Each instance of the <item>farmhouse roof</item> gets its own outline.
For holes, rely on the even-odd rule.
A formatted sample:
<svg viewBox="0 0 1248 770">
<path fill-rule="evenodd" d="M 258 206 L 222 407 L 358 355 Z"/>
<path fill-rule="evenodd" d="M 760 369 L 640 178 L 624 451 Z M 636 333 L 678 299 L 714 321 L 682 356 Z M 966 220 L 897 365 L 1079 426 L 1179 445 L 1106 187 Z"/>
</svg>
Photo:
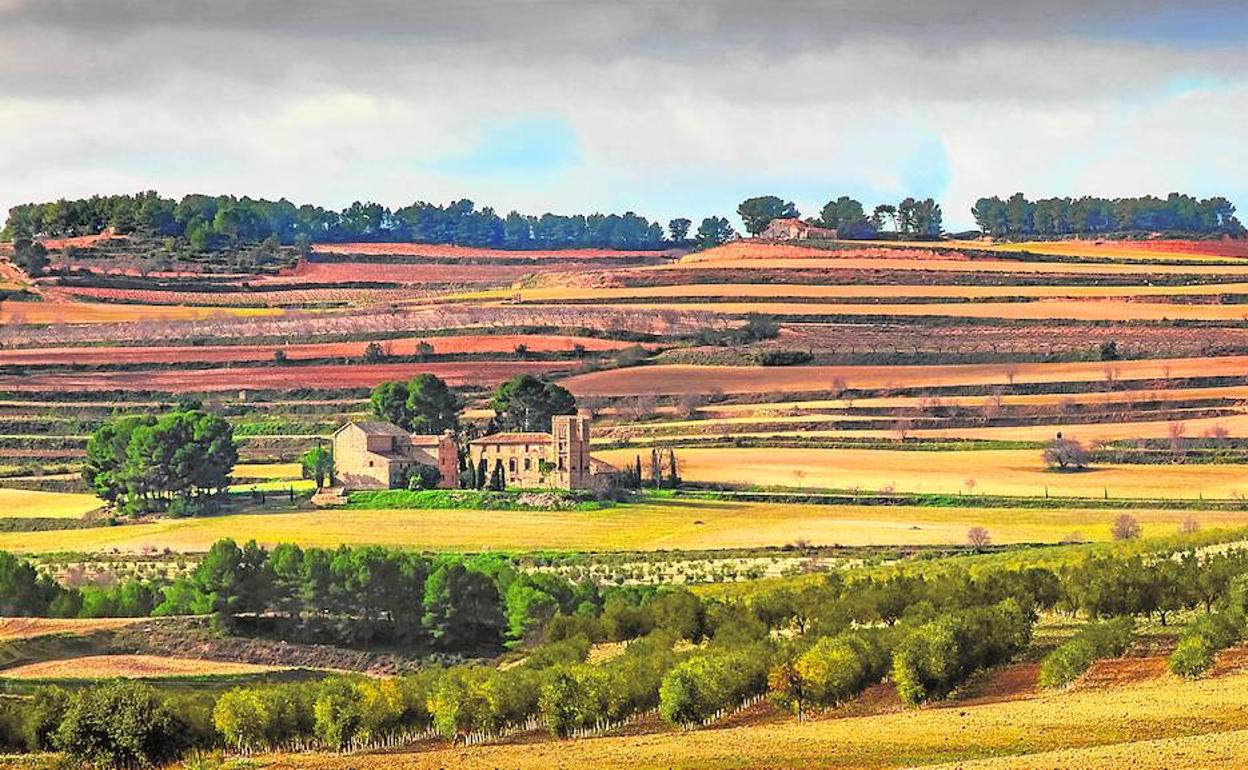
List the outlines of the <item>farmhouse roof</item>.
<svg viewBox="0 0 1248 770">
<path fill-rule="evenodd" d="M 392 423 L 383 421 L 356 421 L 347 424 L 343 429 L 353 426 L 359 429 L 367 435 L 388 435 L 405 437 L 409 435 L 407 431 Z"/>
<path fill-rule="evenodd" d="M 444 437 L 443 435 L 413 434 L 410 436 L 412 445 L 417 446 L 438 446 Z"/>
<path fill-rule="evenodd" d="M 793 224 L 806 226 L 808 224 L 797 217 L 781 217 L 770 220 L 769 225 L 774 225 Z"/>
<path fill-rule="evenodd" d="M 620 470 L 615 466 L 605 461 L 591 456 L 589 463 L 591 474 L 611 474 L 616 473 Z"/>
<path fill-rule="evenodd" d="M 544 432 L 506 432 L 486 436 L 470 441 L 469 445 L 501 445 L 532 444 L 552 441 L 552 434 Z"/>
</svg>

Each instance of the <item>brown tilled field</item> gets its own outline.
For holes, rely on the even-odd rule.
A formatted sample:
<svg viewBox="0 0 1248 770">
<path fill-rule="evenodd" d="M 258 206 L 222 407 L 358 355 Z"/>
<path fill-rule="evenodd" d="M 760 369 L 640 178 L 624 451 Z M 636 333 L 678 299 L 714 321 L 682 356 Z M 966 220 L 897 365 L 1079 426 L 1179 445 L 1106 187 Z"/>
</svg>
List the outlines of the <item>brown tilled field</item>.
<svg viewBox="0 0 1248 770">
<path fill-rule="evenodd" d="M 20 375 L 0 375 L 0 389 L 16 392 L 89 392 L 99 390 L 153 390 L 171 393 L 258 389 L 297 389 L 371 387 L 388 380 L 407 379 L 422 373 L 432 373 L 452 385 L 492 386 L 519 373 L 548 374 L 572 370 L 580 365 L 573 361 L 486 362 L 442 363 L 316 365 L 293 367 L 267 367 L 184 370 L 110 371 L 91 373 L 68 373 L 50 372 Z"/>
<path fill-rule="evenodd" d="M 170 363 L 185 362 L 272 361 L 276 350 L 282 350 L 289 359 L 360 358 L 369 342 L 356 342 L 276 344 L 270 345 L 112 347 L 65 347 L 0 350 L 0 365 L 91 365 L 125 363 Z M 519 344 L 534 353 L 571 352 L 579 345 L 586 351 L 607 351 L 626 347 L 628 343 L 597 338 L 560 335 L 504 335 L 487 335 L 413 337 L 383 340 L 378 343 L 387 355 L 413 355 L 418 344 L 424 342 L 432 346 L 435 354 L 512 353 Z"/>
</svg>

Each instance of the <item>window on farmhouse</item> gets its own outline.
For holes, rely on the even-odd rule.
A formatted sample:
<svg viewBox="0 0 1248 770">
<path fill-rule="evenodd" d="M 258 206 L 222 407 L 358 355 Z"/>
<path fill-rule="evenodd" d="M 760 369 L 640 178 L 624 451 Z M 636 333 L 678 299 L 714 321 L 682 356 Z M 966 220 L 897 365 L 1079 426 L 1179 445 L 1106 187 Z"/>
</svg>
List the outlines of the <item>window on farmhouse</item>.
<svg viewBox="0 0 1248 770">
<path fill-rule="evenodd" d="M 524 462 L 524 468 L 526 471 L 531 470 L 531 460 L 529 457 L 525 457 Z"/>
<path fill-rule="evenodd" d="M 517 470 L 517 466 L 515 458 L 511 458 L 509 461 L 509 471 L 514 474 Z"/>
</svg>

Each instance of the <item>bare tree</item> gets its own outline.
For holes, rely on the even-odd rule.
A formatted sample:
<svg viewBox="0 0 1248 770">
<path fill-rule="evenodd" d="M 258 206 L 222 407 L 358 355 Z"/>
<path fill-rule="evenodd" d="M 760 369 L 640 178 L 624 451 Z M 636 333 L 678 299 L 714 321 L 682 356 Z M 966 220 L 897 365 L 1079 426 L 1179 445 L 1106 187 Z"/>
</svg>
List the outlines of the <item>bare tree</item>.
<svg viewBox="0 0 1248 770">
<path fill-rule="evenodd" d="M 898 442 L 905 442 L 909 436 L 913 426 L 912 421 L 908 418 L 903 418 L 894 423 L 893 432 Z"/>
<path fill-rule="evenodd" d="M 1138 538 L 1141 533 L 1141 527 L 1137 519 L 1133 516 L 1124 512 L 1114 520 L 1111 530 L 1112 537 L 1116 541 L 1132 540 Z"/>
<path fill-rule="evenodd" d="M 1043 458 L 1046 464 L 1052 469 L 1067 470 L 1081 469 L 1087 466 L 1087 455 L 1082 445 L 1077 441 L 1065 438 L 1060 434 L 1044 449 Z"/>
<path fill-rule="evenodd" d="M 701 408 L 706 405 L 707 401 L 706 396 L 700 393 L 685 393 L 680 395 L 677 401 L 677 413 L 681 416 L 687 419 L 691 419 L 697 416 Z"/>
<path fill-rule="evenodd" d="M 974 526 L 967 532 L 967 543 L 978 549 L 983 548 L 991 544 L 991 538 L 988 530 L 982 526 Z"/>
<path fill-rule="evenodd" d="M 1189 515 L 1180 525 L 1179 530 L 1180 534 L 1188 535 L 1198 532 L 1200 528 L 1199 522 L 1194 517 Z"/>
<path fill-rule="evenodd" d="M 577 401 L 578 408 L 582 410 L 592 419 L 597 419 L 609 403 L 609 399 L 603 396 L 593 395 L 587 395 L 579 398 Z"/>
</svg>

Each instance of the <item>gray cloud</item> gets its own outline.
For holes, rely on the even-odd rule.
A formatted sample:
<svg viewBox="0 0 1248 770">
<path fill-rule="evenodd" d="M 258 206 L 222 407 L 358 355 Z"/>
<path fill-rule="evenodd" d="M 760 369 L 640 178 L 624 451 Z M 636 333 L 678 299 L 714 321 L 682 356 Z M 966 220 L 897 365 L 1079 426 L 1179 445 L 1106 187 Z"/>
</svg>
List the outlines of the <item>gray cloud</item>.
<svg viewBox="0 0 1248 770">
<path fill-rule="evenodd" d="M 195 190 L 287 196 L 338 205 L 358 196 L 397 202 L 467 195 L 505 207 L 565 209 L 626 204 L 655 216 L 726 212 L 737 189 L 755 184 L 791 184 L 795 195 L 825 185 L 872 194 L 916 193 L 940 195 L 952 212 L 964 212 L 973 194 L 1025 188 L 1043 192 L 1096 192 L 1114 170 L 1139 185 L 1187 185 L 1242 195 L 1245 168 L 1232 151 L 1232 168 L 1200 175 L 1131 155 L 1166 148 L 1200 162 L 1217 147 L 1233 146 L 1244 115 L 1233 101 L 1181 99 L 1185 88 L 1243 93 L 1248 67 L 1242 38 L 1248 14 L 1240 2 L 1208 2 L 1196 7 L 1157 0 L 1010 2 L 996 0 L 752 1 L 741 0 L 364 2 L 317 0 L 0 0 L 0 207 L 27 199 L 156 188 L 174 195 Z M 564 121 L 577 136 L 579 165 L 532 180 L 457 179 L 437 170 L 437 159 L 471 153 L 492 126 L 536 113 Z M 951 167 L 917 190 L 912 154 L 941 149 Z"/>
</svg>

